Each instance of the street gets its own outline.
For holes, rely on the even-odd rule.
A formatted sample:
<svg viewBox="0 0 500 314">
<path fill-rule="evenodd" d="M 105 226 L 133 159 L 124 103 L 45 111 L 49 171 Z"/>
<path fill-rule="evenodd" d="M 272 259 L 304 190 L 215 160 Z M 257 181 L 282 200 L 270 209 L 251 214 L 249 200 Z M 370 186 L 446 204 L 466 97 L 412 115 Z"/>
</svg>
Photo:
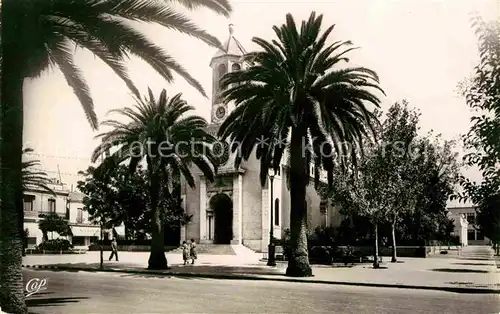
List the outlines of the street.
<svg viewBox="0 0 500 314">
<path fill-rule="evenodd" d="M 230 280 L 196 279 L 110 273 L 24 270 L 23 274 L 25 283 L 34 278 L 42 279 L 47 277 L 47 289 L 34 294 L 27 301 L 31 313 L 223 313 L 308 313 L 312 312 L 325 313 L 450 313 L 500 313 L 500 295 L 492 294 L 463 294 L 435 291 L 386 288 L 374 288 L 350 286 L 264 281 Z"/>
</svg>

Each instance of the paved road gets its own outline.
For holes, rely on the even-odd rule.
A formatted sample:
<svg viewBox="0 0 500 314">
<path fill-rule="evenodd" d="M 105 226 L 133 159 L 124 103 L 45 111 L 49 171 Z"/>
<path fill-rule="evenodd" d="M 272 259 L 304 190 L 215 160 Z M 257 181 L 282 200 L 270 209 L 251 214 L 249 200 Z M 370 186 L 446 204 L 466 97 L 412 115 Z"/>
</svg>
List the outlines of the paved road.
<svg viewBox="0 0 500 314">
<path fill-rule="evenodd" d="M 455 314 L 484 313 L 500 313 L 500 295 L 486 294 L 460 294 L 435 291 L 357 287 L 318 284 L 286 283 L 263 281 L 241 281 L 202 279 L 168 278 L 152 276 L 108 273 L 70 272 L 26 270 L 24 274 L 26 282 L 33 278 L 48 278 L 47 289 L 27 298 L 32 313 L 186 313 L 368 313 L 372 314 L 381 313 L 451 313 Z"/>
</svg>

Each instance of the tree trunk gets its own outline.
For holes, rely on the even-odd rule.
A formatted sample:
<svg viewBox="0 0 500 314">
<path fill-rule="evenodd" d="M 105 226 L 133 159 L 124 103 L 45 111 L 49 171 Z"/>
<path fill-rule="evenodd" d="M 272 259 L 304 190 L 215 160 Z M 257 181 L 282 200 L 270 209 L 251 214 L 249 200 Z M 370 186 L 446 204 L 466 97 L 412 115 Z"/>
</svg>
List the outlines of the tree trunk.
<svg viewBox="0 0 500 314">
<path fill-rule="evenodd" d="M 301 132 L 299 128 L 294 128 L 292 132 L 291 147 L 290 152 L 291 156 L 290 165 L 290 197 L 291 201 L 290 214 L 290 253 L 288 265 L 286 272 L 286 276 L 299 277 L 308 277 L 312 276 L 312 270 L 309 264 L 307 241 L 307 216 L 305 200 L 306 192 L 306 187 L 308 180 L 306 169 L 306 161 L 304 153 L 302 150 L 302 140 L 306 132 Z"/>
<path fill-rule="evenodd" d="M 2 10 L 2 32 L 3 50 L 1 98 L 0 136 L 1 140 L 0 155 L 1 194 L 0 223 L 0 306 L 4 312 L 13 313 L 28 313 L 25 301 L 22 271 L 23 231 L 22 232 L 23 216 L 21 175 L 22 163 L 23 106 L 23 76 L 19 65 L 20 51 L 15 51 L 17 36 L 22 35 L 22 27 L 23 19 L 11 12 L 16 1 L 3 1 Z"/>
<path fill-rule="evenodd" d="M 397 252 L 396 243 L 395 226 L 395 222 L 393 222 L 391 227 L 392 235 L 392 257 L 391 261 L 392 263 L 396 263 L 397 261 Z"/>
<path fill-rule="evenodd" d="M 378 268 L 380 267 L 379 262 L 379 258 L 378 241 L 378 224 L 379 223 L 375 222 L 375 249 L 373 266 L 374 268 Z"/>
<path fill-rule="evenodd" d="M 151 224 L 152 228 L 151 250 L 149 259 L 148 264 L 148 269 L 157 270 L 169 269 L 164 250 L 164 230 L 158 205 L 158 197 L 159 181 L 154 174 L 149 174 L 153 177 L 150 178 L 150 192 L 152 212 Z"/>
</svg>

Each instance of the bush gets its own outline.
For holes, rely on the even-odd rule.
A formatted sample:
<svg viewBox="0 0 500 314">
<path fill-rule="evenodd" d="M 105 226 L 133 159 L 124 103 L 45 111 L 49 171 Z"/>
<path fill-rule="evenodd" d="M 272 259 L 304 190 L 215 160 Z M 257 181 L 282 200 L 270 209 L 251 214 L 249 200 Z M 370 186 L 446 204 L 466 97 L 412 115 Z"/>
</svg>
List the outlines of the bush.
<svg viewBox="0 0 500 314">
<path fill-rule="evenodd" d="M 311 263 L 316 264 L 331 265 L 340 255 L 339 249 L 335 246 L 313 246 L 309 251 L 309 259 Z"/>
<path fill-rule="evenodd" d="M 336 242 L 335 240 L 337 233 L 336 228 L 332 227 L 317 227 L 312 234 L 308 236 L 308 244 L 309 248 L 311 248 L 317 246 L 324 246 L 331 247 L 336 246 Z"/>
<path fill-rule="evenodd" d="M 64 239 L 56 239 L 52 240 L 48 240 L 43 242 L 35 248 L 40 251 L 67 251 L 73 248 L 73 246 L 68 240 Z"/>
<path fill-rule="evenodd" d="M 312 233 L 308 234 L 308 250 L 310 262 L 318 264 L 331 264 L 333 259 L 339 256 L 338 248 L 335 242 L 336 229 L 332 227 L 317 227 Z M 276 245 L 281 245 L 283 249 L 283 253 L 286 258 L 289 259 L 290 253 L 290 248 L 289 244 L 290 238 L 290 230 L 284 228 L 281 241 L 276 241 Z"/>
</svg>

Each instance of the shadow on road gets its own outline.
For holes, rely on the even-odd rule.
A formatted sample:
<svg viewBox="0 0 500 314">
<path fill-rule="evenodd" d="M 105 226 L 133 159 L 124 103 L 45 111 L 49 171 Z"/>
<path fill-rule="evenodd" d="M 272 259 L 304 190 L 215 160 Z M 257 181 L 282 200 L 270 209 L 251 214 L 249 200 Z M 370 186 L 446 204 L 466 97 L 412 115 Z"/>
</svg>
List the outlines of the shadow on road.
<svg viewBox="0 0 500 314">
<path fill-rule="evenodd" d="M 440 268 L 438 269 L 432 269 L 432 271 L 442 272 L 461 273 L 490 273 L 487 271 L 483 270 L 465 269 L 460 269 L 444 268 Z"/>
<path fill-rule="evenodd" d="M 488 261 L 491 259 L 487 258 L 467 258 L 461 257 L 463 258 L 459 258 L 463 260 L 479 261 Z"/>
<path fill-rule="evenodd" d="M 80 300 L 88 299 L 88 297 L 55 297 L 51 298 L 39 298 L 27 299 L 25 304 L 29 307 L 55 306 L 60 306 L 67 303 L 76 303 L 82 301 Z"/>
<path fill-rule="evenodd" d="M 64 268 L 29 268 L 30 271 L 40 271 L 47 272 L 45 271 L 62 272 L 79 272 L 83 271 L 88 272 L 96 272 L 100 270 L 97 268 L 90 268 L 86 267 L 85 270 L 81 269 L 78 269 L 79 265 L 77 264 L 73 264 L 69 267 L 68 268 L 68 264 L 52 264 L 55 266 L 61 266 Z M 82 267 L 83 267 L 87 264 L 82 264 L 81 268 Z"/>
<path fill-rule="evenodd" d="M 195 280 L 193 279 L 201 280 L 205 280 L 205 278 L 199 277 L 177 277 L 174 275 L 161 275 L 142 273 L 139 273 L 135 274 L 124 274 L 119 277 L 126 278 L 156 278 L 160 279 L 171 278 L 175 278 L 189 280 Z"/>
<path fill-rule="evenodd" d="M 494 265 L 486 263 L 453 263 L 457 265 L 472 266 L 494 266 Z"/>
</svg>

